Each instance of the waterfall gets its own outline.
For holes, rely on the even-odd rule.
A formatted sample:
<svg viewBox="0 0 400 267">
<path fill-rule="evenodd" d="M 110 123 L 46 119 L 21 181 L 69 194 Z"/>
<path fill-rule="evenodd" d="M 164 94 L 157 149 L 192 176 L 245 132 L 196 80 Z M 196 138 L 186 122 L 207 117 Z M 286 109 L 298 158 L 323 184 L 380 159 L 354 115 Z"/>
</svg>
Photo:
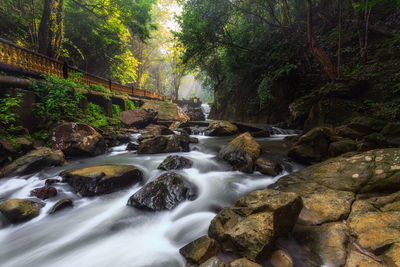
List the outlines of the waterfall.
<svg viewBox="0 0 400 267">
<path fill-rule="evenodd" d="M 211 108 L 209 104 L 205 103 L 201 105 L 201 107 L 202 111 L 205 116 L 206 120 L 208 119 L 209 114 L 211 110 Z"/>
</svg>

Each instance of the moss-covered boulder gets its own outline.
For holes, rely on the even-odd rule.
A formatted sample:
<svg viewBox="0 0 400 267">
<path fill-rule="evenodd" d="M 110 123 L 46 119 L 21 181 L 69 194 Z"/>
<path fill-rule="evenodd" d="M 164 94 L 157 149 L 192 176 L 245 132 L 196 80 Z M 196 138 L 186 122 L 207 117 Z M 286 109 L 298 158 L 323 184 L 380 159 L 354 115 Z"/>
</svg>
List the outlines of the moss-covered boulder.
<svg viewBox="0 0 400 267">
<path fill-rule="evenodd" d="M 238 131 L 238 127 L 235 125 L 227 121 L 214 121 L 216 122 L 211 122 L 207 128 L 205 134 L 208 136 L 230 136 L 236 134 Z"/>
<path fill-rule="evenodd" d="M 255 162 L 259 156 L 261 152 L 260 146 L 251 135 L 251 134 L 247 132 L 237 137 L 225 146 L 219 151 L 218 157 L 228 162 L 232 165 L 235 170 L 237 170 L 248 173 L 253 173 L 255 166 Z"/>
<path fill-rule="evenodd" d="M 48 167 L 55 166 L 61 166 L 65 164 L 65 161 L 63 152 L 59 150 L 54 150 L 47 148 L 39 148 L 29 152 L 25 155 L 16 159 L 16 160 L 4 167 L 2 171 L 5 176 L 20 175 L 24 175 L 39 171 Z"/>
<path fill-rule="evenodd" d="M 385 127 L 387 123 L 384 121 L 368 117 L 364 117 L 360 116 L 361 117 L 357 117 L 353 118 L 349 124 L 347 124 L 349 128 L 353 129 L 366 135 L 370 134 L 374 132 L 379 132 Z"/>
<path fill-rule="evenodd" d="M 152 110 L 157 112 L 158 114 L 158 119 L 162 121 L 178 121 L 182 123 L 186 123 L 190 120 L 189 116 L 184 112 L 182 108 L 180 108 L 177 104 L 164 101 L 153 101 L 149 100 L 144 103 L 140 109 L 143 110 Z"/>
<path fill-rule="evenodd" d="M 9 222 L 14 224 L 28 221 L 38 216 L 40 212 L 42 205 L 39 203 L 30 200 L 20 199 L 10 199 L 0 204 L 0 212 L 7 218 Z"/>
<path fill-rule="evenodd" d="M 295 239 L 310 252 L 311 259 L 318 264 L 329 266 L 345 266 L 347 255 L 347 250 L 350 240 L 350 229 L 344 222 L 334 222 L 332 223 L 327 223 L 322 225 L 308 226 L 300 225 L 296 226 L 294 233 Z"/>
<path fill-rule="evenodd" d="M 235 260 L 230 263 L 229 267 L 262 267 L 261 265 L 249 260 L 245 258 L 240 258 Z"/>
<path fill-rule="evenodd" d="M 206 261 L 210 258 L 217 255 L 219 253 L 220 249 L 216 241 L 206 235 L 191 242 L 179 250 L 180 254 L 183 255 L 188 262 L 194 264 L 201 264 Z"/>
<path fill-rule="evenodd" d="M 225 267 L 225 263 L 220 259 L 217 257 L 213 257 L 211 258 L 205 262 L 200 265 L 199 267 Z"/>
<path fill-rule="evenodd" d="M 294 231 L 294 236 L 303 247 L 313 255 L 315 263 L 322 265 L 355 266 L 366 264 L 365 266 L 396 266 L 400 264 L 400 231 L 400 148 L 389 148 L 362 152 L 349 153 L 306 168 L 299 172 L 284 177 L 268 188 L 297 193 L 303 198 L 304 206 L 299 217 L 298 224 Z"/>
<path fill-rule="evenodd" d="M 171 172 L 162 175 L 154 181 L 147 184 L 129 198 L 127 205 L 142 209 L 153 211 L 165 210 L 169 210 L 173 209 L 185 200 L 194 200 L 197 196 L 197 187 L 186 179 L 186 178 L 179 174 Z"/>
<path fill-rule="evenodd" d="M 67 183 L 75 189 L 75 191 L 83 196 L 91 196 L 107 194 L 129 186 L 142 181 L 143 177 L 143 172 L 134 166 L 122 165 L 103 165 L 84 168 L 78 168 L 64 171 L 59 175 L 63 177 L 63 181 Z"/>
<path fill-rule="evenodd" d="M 234 206 L 225 208 L 213 219 L 210 225 L 208 235 L 219 242 L 224 251 L 233 251 L 234 253 L 255 261 L 262 260 L 269 256 L 273 249 L 276 238 L 289 232 L 297 222 L 297 218 L 302 208 L 302 203 L 301 199 L 297 194 L 281 192 L 272 190 L 259 190 L 248 194 L 238 200 Z"/>
<path fill-rule="evenodd" d="M 324 159 L 328 156 L 329 145 L 332 141 L 333 135 L 334 135 L 332 129 L 325 127 L 318 127 L 314 128 L 299 138 L 299 139 L 289 151 L 288 156 L 299 162 L 306 164 L 309 164 L 322 161 Z"/>
<path fill-rule="evenodd" d="M 358 146 L 357 142 L 351 139 L 346 138 L 330 143 L 329 145 L 328 152 L 329 156 L 334 157 L 338 156 L 345 153 L 353 151 L 357 151 L 358 147 Z"/>
</svg>

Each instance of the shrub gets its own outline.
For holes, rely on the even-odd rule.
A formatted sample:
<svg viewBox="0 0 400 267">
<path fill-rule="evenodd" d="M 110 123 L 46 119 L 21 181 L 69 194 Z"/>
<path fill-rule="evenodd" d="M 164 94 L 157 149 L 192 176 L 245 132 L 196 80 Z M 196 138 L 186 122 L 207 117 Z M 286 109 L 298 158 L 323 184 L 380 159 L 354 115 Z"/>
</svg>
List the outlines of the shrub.
<svg viewBox="0 0 400 267">
<path fill-rule="evenodd" d="M 106 114 L 104 109 L 100 106 L 93 103 L 88 103 L 87 116 L 85 120 L 87 122 L 97 128 L 105 127 L 108 126 L 108 119 L 109 119 Z"/>
<path fill-rule="evenodd" d="M 63 120 L 76 120 L 83 117 L 82 110 L 79 108 L 81 100 L 85 98 L 82 92 L 76 89 L 82 86 L 73 79 L 64 79 L 53 76 L 45 76 L 45 81 L 37 81 L 33 86 L 34 91 L 39 100 L 35 105 L 35 112 L 43 122 L 50 123 L 54 123 Z"/>
</svg>

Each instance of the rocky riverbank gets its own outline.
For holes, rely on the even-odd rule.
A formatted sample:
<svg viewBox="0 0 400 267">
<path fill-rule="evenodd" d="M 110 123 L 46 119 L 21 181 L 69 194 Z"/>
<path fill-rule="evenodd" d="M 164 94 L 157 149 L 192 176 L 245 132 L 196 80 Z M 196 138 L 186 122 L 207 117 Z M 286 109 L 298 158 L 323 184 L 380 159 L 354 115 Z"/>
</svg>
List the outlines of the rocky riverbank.
<svg viewBox="0 0 400 267">
<path fill-rule="evenodd" d="M 289 137 L 277 151 L 288 151 L 288 156 L 304 163 L 321 162 L 281 178 L 266 188 L 257 190 L 240 197 L 233 206 L 222 205 L 209 226 L 208 234 L 187 244 L 180 251 L 190 265 L 197 266 L 258 266 L 269 264 L 276 266 L 293 266 L 300 263 L 291 249 L 280 244 L 278 240 L 292 236 L 306 258 L 302 258 L 301 266 L 327 265 L 332 266 L 395 266 L 400 264 L 400 234 L 399 230 L 400 209 L 398 204 L 400 185 L 400 148 L 385 148 L 397 145 L 397 128 L 393 125 L 366 118 L 357 118 L 349 124 L 335 128 L 314 128 L 299 138 Z M 139 132 L 140 137 L 128 144 L 126 150 L 139 155 L 167 154 L 157 168 L 162 172 L 125 200 L 129 207 L 141 210 L 156 212 L 175 209 L 187 201 L 196 201 L 201 190 L 198 186 L 178 171 L 192 168 L 194 161 L 183 156 L 167 156 L 171 153 L 188 152 L 200 140 L 189 135 L 194 129 L 188 128 L 185 121 L 177 120 L 169 128 L 163 125 L 157 125 L 157 110 L 137 110 L 122 115 L 129 125 L 135 125 L 141 129 L 131 128 L 117 137 L 123 142 L 129 140 L 128 133 Z M 0 211 L 10 224 L 18 224 L 32 220 L 40 215 L 46 200 L 58 196 L 60 183 L 68 184 L 82 198 L 105 195 L 143 183 L 144 175 L 140 167 L 132 164 L 104 164 L 93 166 L 68 169 L 58 174 L 62 179 L 48 179 L 31 191 L 32 198 L 11 198 L 0 203 Z M 2 169 L 3 176 L 25 175 L 54 166 L 60 166 L 78 156 L 95 156 L 105 153 L 113 142 L 107 142 L 106 134 L 97 131 L 89 125 L 65 122 L 58 125 L 52 131 L 52 148 L 38 148 L 27 153 Z M 220 121 L 211 124 L 203 130 L 204 134 L 211 136 L 233 136 L 233 140 L 221 146 L 217 155 L 218 164 L 225 164 L 234 170 L 249 174 L 256 172 L 273 177 L 278 175 L 285 169 L 282 165 L 266 157 L 262 145 L 254 138 L 260 136 L 259 132 L 248 132 L 240 134 L 237 126 L 228 122 Z M 53 214 L 66 208 L 74 208 L 74 199 L 64 198 L 53 204 L 48 213 Z M 371 135 L 385 137 L 372 139 Z"/>
</svg>

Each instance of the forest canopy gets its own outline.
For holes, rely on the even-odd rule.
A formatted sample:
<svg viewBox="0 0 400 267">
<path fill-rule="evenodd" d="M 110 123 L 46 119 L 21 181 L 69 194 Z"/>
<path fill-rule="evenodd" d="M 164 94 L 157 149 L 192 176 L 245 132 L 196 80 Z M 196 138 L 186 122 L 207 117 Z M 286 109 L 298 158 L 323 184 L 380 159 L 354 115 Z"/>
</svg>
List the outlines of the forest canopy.
<svg viewBox="0 0 400 267">
<path fill-rule="evenodd" d="M 0 36 L 17 44 L 27 48 L 66 62 L 70 65 L 100 76 L 127 84 L 131 84 L 147 90 L 170 95 L 174 83 L 170 78 L 174 69 L 175 45 L 169 29 L 167 29 L 166 22 L 174 14 L 167 8 L 176 1 L 165 0 L 44 0 L 5 0 L 0 2 Z"/>
</svg>

